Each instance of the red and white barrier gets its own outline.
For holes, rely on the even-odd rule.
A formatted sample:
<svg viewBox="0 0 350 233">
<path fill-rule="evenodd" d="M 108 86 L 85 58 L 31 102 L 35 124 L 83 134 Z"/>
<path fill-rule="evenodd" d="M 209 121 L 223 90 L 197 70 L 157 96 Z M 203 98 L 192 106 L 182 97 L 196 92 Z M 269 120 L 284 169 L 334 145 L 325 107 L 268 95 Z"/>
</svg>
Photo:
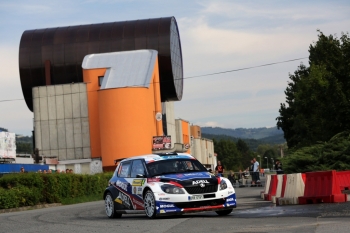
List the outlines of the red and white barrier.
<svg viewBox="0 0 350 233">
<path fill-rule="evenodd" d="M 295 173 L 297 174 L 287 174 L 286 185 L 284 195 L 284 197 L 278 198 L 276 200 L 276 204 L 279 205 L 299 204 L 298 196 L 299 197 L 304 195 L 305 185 L 304 180 L 305 182 L 305 174 L 299 173 Z"/>
</svg>

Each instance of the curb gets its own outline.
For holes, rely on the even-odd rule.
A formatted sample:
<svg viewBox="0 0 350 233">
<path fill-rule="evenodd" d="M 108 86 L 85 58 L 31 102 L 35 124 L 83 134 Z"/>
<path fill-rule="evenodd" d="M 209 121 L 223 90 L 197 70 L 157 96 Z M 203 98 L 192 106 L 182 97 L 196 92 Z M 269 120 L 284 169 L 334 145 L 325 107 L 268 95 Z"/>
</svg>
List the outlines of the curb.
<svg viewBox="0 0 350 233">
<path fill-rule="evenodd" d="M 32 206 L 28 206 L 15 208 L 5 209 L 0 209 L 0 214 L 2 213 L 6 213 L 22 211 L 29 210 L 39 209 L 53 207 L 60 206 L 63 204 L 59 203 L 54 203 L 52 204 L 43 204 Z"/>
</svg>

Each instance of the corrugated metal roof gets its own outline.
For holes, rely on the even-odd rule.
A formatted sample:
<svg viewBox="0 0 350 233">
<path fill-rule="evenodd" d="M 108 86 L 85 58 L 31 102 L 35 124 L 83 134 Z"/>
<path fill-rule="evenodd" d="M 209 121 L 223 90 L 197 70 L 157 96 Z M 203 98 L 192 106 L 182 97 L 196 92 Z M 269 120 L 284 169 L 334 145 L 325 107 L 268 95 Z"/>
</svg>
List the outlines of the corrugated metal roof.
<svg viewBox="0 0 350 233">
<path fill-rule="evenodd" d="M 101 89 L 105 89 L 127 87 L 149 87 L 151 81 L 152 75 L 158 52 L 155 50 L 135 50 L 133 51 L 117 52 L 86 55 L 84 58 L 82 65 L 82 69 L 86 69 L 107 68 L 101 87 Z"/>
</svg>

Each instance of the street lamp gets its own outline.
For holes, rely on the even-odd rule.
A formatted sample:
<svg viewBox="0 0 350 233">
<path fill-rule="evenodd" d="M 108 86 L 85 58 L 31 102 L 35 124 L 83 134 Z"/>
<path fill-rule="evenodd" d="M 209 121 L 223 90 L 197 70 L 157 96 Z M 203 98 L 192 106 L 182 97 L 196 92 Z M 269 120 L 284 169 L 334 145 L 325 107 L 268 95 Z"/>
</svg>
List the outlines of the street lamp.
<svg viewBox="0 0 350 233">
<path fill-rule="evenodd" d="M 261 156 L 259 155 L 256 156 L 260 158 L 260 162 L 259 164 L 262 168 L 261 160 Z"/>
<path fill-rule="evenodd" d="M 265 158 L 267 162 L 267 169 L 268 167 L 268 158 L 266 156 Z"/>
</svg>

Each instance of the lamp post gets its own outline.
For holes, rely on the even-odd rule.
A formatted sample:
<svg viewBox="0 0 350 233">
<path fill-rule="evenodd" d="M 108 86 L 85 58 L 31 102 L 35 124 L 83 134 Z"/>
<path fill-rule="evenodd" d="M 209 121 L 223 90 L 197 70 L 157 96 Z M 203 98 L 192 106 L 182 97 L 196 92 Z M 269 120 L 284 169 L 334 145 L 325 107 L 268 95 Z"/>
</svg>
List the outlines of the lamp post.
<svg viewBox="0 0 350 233">
<path fill-rule="evenodd" d="M 261 156 L 259 155 L 256 156 L 260 158 L 260 162 L 259 164 L 262 168 L 261 160 Z"/>
<path fill-rule="evenodd" d="M 267 169 L 268 167 L 268 158 L 266 156 L 265 158 L 267 162 Z"/>
</svg>

